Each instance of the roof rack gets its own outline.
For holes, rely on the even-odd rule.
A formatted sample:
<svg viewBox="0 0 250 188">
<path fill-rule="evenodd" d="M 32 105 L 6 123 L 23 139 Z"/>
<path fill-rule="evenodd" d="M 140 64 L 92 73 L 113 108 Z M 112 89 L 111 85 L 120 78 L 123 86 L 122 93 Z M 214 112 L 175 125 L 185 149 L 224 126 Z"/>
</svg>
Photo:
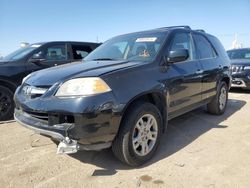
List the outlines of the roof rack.
<svg viewBox="0 0 250 188">
<path fill-rule="evenodd" d="M 196 29 L 198 30 L 194 30 L 196 31 L 205 33 L 205 30 L 201 29 Z"/>
<path fill-rule="evenodd" d="M 179 26 L 173 26 L 158 28 L 160 29 L 169 28 L 167 29 L 176 28 L 182 28 L 191 30 L 191 27 L 186 25 L 181 25 Z"/>
</svg>

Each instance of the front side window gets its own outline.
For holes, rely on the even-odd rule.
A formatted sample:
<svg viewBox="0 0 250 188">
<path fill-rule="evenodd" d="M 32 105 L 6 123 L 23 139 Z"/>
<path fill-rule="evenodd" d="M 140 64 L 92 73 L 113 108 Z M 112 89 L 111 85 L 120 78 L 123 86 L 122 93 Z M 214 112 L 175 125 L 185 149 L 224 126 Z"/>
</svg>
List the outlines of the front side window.
<svg viewBox="0 0 250 188">
<path fill-rule="evenodd" d="M 195 52 L 192 39 L 190 34 L 188 33 L 177 33 L 174 37 L 171 43 L 170 51 L 175 51 L 179 49 L 184 49 L 188 50 L 189 54 L 189 58 L 186 60 L 194 60 L 195 58 Z"/>
<path fill-rule="evenodd" d="M 166 32 L 144 32 L 142 33 L 135 33 L 116 37 L 109 40 L 103 44 L 91 53 L 84 59 L 87 60 L 118 60 L 139 61 L 152 61 L 156 56 L 159 51 L 160 48 L 164 41 L 166 36 Z"/>
<path fill-rule="evenodd" d="M 50 46 L 46 48 L 45 48 L 37 53 L 41 58 L 43 58 L 48 61 L 58 61 L 67 60 L 67 50 L 66 45 L 62 44 L 63 45 L 56 45 Z"/>
<path fill-rule="evenodd" d="M 206 38 L 204 36 L 196 34 L 194 34 L 194 38 L 196 43 L 197 50 L 200 56 L 200 59 L 207 59 L 216 57 L 216 54 L 213 48 Z"/>
<path fill-rule="evenodd" d="M 227 52 L 230 59 L 250 59 L 250 49 L 239 49 L 235 50 L 231 50 Z"/>
</svg>

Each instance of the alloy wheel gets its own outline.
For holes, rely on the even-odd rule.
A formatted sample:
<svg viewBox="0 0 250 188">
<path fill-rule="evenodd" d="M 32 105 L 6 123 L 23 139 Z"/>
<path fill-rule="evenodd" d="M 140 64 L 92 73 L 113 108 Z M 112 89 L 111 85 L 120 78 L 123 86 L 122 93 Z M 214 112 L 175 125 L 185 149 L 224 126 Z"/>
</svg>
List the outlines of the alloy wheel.
<svg viewBox="0 0 250 188">
<path fill-rule="evenodd" d="M 158 133 L 158 125 L 156 120 L 154 116 L 150 114 L 145 114 L 138 120 L 133 131 L 132 138 L 132 142 L 133 148 L 136 154 L 140 156 L 146 156 L 153 149 L 157 139 Z"/>
<path fill-rule="evenodd" d="M 220 92 L 219 99 L 219 106 L 220 110 L 223 110 L 225 108 L 227 99 L 227 91 L 225 87 L 222 87 Z"/>
<path fill-rule="evenodd" d="M 10 110 L 11 106 L 11 100 L 10 96 L 9 96 L 3 92 L 0 92 L 0 117 L 5 115 Z"/>
</svg>

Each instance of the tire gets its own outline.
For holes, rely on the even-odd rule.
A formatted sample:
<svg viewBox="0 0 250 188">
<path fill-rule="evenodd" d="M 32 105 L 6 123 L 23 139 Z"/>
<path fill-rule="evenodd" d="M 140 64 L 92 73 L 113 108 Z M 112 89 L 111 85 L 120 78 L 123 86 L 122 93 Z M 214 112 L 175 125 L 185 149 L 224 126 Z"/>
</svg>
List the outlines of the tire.
<svg viewBox="0 0 250 188">
<path fill-rule="evenodd" d="M 112 145 L 112 149 L 114 154 L 118 159 L 127 164 L 131 166 L 139 166 L 147 161 L 152 158 L 159 144 L 161 135 L 162 135 L 163 129 L 162 117 L 157 107 L 150 103 L 139 102 L 134 104 L 129 108 L 128 113 L 125 114 L 125 117 L 122 122 L 118 133 Z M 141 123 L 150 122 L 151 125 L 147 127 Z M 144 145 L 146 147 L 141 147 Z M 146 143 L 146 145 L 143 144 Z"/>
<path fill-rule="evenodd" d="M 59 145 L 60 141 L 57 140 L 53 138 L 50 138 L 53 143 L 57 145 Z"/>
<path fill-rule="evenodd" d="M 14 109 L 14 105 L 13 96 L 14 95 L 12 91 L 6 87 L 2 86 L 0 86 L 0 121 L 4 121 L 9 120 L 13 118 Z"/>
<path fill-rule="evenodd" d="M 218 86 L 216 95 L 215 96 L 210 103 L 207 104 L 207 109 L 209 113 L 216 115 L 220 115 L 224 113 L 227 105 L 228 97 L 228 87 L 226 83 L 225 82 L 221 82 Z"/>
</svg>

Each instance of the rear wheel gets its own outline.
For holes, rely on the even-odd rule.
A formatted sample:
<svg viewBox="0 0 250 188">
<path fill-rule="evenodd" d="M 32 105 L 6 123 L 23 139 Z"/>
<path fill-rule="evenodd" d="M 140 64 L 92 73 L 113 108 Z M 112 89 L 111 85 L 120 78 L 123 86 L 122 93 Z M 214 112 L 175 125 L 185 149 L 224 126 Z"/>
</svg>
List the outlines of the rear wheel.
<svg viewBox="0 0 250 188">
<path fill-rule="evenodd" d="M 112 147 L 113 153 L 114 151 L 115 156 L 123 162 L 131 166 L 137 166 L 141 165 L 151 158 L 155 152 L 159 144 L 160 138 L 162 134 L 162 118 L 160 113 L 156 106 L 150 103 L 144 103 L 140 102 L 133 105 L 129 108 L 129 112 L 127 113 L 125 118 L 122 123 L 120 129 L 116 138 L 113 143 Z"/>
<path fill-rule="evenodd" d="M 3 121 L 11 119 L 13 117 L 14 107 L 13 96 L 13 92 L 9 89 L 3 86 L 0 86 L 0 121 Z"/>
<path fill-rule="evenodd" d="M 210 103 L 208 103 L 207 108 L 209 113 L 217 115 L 220 115 L 224 113 L 227 105 L 228 97 L 228 87 L 226 83 L 225 82 L 221 82 L 218 87 L 216 96 L 214 97 Z"/>
</svg>

